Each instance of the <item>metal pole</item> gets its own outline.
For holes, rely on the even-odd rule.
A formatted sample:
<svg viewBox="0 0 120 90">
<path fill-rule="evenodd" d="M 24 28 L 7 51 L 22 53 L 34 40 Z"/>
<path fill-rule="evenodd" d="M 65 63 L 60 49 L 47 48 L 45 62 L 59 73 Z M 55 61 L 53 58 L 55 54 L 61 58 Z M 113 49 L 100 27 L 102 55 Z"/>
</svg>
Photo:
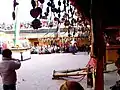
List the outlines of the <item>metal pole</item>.
<svg viewBox="0 0 120 90">
<path fill-rule="evenodd" d="M 21 61 L 23 61 L 23 52 L 20 52 L 21 57 Z"/>
<path fill-rule="evenodd" d="M 19 35 L 19 31 L 20 27 L 18 17 L 19 19 L 18 15 L 19 17 L 18 10 L 18 6 L 20 5 L 17 5 L 15 10 L 16 16 L 15 15 L 15 20 L 13 20 L 14 24 L 14 45 L 15 47 L 18 43 Z M 17 0 L 17 2 L 18 2 L 18 1 Z"/>
</svg>

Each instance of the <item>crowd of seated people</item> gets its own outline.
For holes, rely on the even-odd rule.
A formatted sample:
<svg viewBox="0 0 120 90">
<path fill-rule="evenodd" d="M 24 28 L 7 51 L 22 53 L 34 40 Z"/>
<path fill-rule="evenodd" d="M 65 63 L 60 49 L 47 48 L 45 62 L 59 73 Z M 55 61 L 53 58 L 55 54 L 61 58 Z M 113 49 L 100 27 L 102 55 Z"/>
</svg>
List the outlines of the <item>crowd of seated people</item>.
<svg viewBox="0 0 120 90">
<path fill-rule="evenodd" d="M 89 42 L 84 40 L 84 39 L 76 37 L 77 38 L 71 38 L 73 37 L 69 38 L 65 37 L 63 38 L 56 38 L 58 39 L 54 38 L 43 38 L 39 39 L 39 41 L 37 45 L 33 44 L 32 45 L 31 52 L 34 53 L 38 54 L 39 52 L 44 53 L 46 50 L 46 52 L 49 51 L 51 53 L 73 53 L 73 54 L 77 52 L 88 52 L 89 55 L 90 50 L 90 46 Z M 75 52 L 72 52 L 73 51 Z"/>
<path fill-rule="evenodd" d="M 67 46 L 65 45 L 61 46 L 57 45 L 49 45 L 37 46 L 33 46 L 31 49 L 31 54 L 45 54 L 58 53 L 70 53 L 74 54 L 78 52 L 88 52 L 88 55 L 90 51 L 90 47 L 88 45 L 80 47 L 79 46 L 78 48 L 76 44 L 73 45 L 71 44 Z"/>
<path fill-rule="evenodd" d="M 45 45 L 41 46 L 35 46 L 31 48 L 31 54 L 47 54 L 56 53 L 60 53 L 60 47 L 56 45 L 50 45 L 52 46 L 48 45 L 47 46 Z"/>
</svg>

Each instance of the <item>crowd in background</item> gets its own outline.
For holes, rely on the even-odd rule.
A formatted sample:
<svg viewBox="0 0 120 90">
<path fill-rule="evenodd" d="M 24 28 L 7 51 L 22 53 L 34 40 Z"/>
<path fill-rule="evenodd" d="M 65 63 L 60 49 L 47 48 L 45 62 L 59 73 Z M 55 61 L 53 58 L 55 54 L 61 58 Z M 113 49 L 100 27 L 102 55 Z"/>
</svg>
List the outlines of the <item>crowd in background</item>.
<svg viewBox="0 0 120 90">
<path fill-rule="evenodd" d="M 4 23 L 0 24 L 0 29 L 7 30 L 13 30 L 14 25 L 12 24 L 7 24 Z M 20 23 L 20 29 L 27 29 L 32 28 L 31 25 L 31 23 Z"/>
<path fill-rule="evenodd" d="M 9 24 L 4 23 L 0 23 L 0 29 L 7 30 L 12 30 L 14 26 L 14 24 L 13 23 Z M 28 29 L 32 28 L 31 23 L 32 22 L 20 22 L 20 29 Z M 42 22 L 41 20 L 42 26 L 43 27 L 49 27 L 49 23 L 47 20 L 43 20 Z M 56 25 L 57 27 L 57 23 L 55 22 L 49 22 L 52 23 L 54 28 Z"/>
<path fill-rule="evenodd" d="M 51 45 L 45 46 L 47 45 L 42 46 L 38 46 L 32 47 L 31 52 L 31 54 L 45 54 L 58 53 L 73 53 L 74 54 L 81 51 L 82 52 L 88 52 L 89 55 L 90 49 L 89 45 L 84 45 L 81 47 L 76 46 L 76 44 L 72 45 L 71 43 L 70 45 L 66 46 L 65 45 L 61 47 L 58 45 Z"/>
<path fill-rule="evenodd" d="M 7 24 L 4 23 L 0 24 L 0 29 L 7 30 L 12 30 L 13 28 L 13 24 Z"/>
<path fill-rule="evenodd" d="M 89 54 L 90 50 L 89 44 L 86 43 L 86 45 L 83 41 L 83 44 L 80 39 L 65 39 L 62 41 L 58 40 L 60 41 L 58 41 L 54 39 L 55 40 L 47 41 L 49 43 L 45 44 L 45 40 L 44 39 L 44 44 L 38 45 L 40 44 L 38 44 L 34 46 L 32 46 L 31 51 L 32 54 L 44 54 L 59 53 L 71 53 L 75 54 L 77 52 L 88 52 Z"/>
</svg>

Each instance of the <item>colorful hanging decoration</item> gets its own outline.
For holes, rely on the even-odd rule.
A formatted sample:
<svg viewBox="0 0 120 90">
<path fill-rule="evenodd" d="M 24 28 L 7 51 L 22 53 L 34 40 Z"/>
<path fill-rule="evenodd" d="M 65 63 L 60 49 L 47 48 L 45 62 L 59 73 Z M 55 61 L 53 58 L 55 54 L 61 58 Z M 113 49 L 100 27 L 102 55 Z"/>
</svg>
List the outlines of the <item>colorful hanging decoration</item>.
<svg viewBox="0 0 120 90">
<path fill-rule="evenodd" d="M 71 4 L 72 5 L 76 8 L 83 13 L 84 12 L 85 17 L 90 18 L 90 10 L 91 0 L 70 0 Z"/>
<path fill-rule="evenodd" d="M 16 6 L 20 4 L 15 0 L 13 2 L 13 9 L 14 9 L 12 13 L 12 17 L 14 21 L 16 17 L 14 16 L 16 16 L 15 11 Z"/>
<path fill-rule="evenodd" d="M 38 0 L 42 5 L 44 2 L 44 0 Z"/>
<path fill-rule="evenodd" d="M 31 4 L 33 8 L 33 9 L 30 10 L 30 15 L 35 19 L 32 21 L 32 25 L 31 26 L 35 29 L 41 28 L 42 26 L 42 25 L 39 19 L 42 18 L 42 9 L 43 8 L 39 7 L 39 1 L 42 5 L 44 2 L 44 0 L 31 0 Z M 36 18 L 41 17 L 38 19 Z"/>
<path fill-rule="evenodd" d="M 46 0 L 31 0 L 31 4 L 33 8 L 33 9 L 30 10 L 30 15 L 35 19 L 32 21 L 32 25 L 34 29 L 37 29 L 41 27 L 42 26 L 38 26 L 41 25 L 40 19 L 42 18 L 49 19 L 48 26 L 48 27 L 52 28 L 54 25 L 54 21 L 57 22 L 58 26 L 57 24 L 56 33 L 59 29 L 60 31 L 59 26 L 59 25 L 63 23 L 65 27 L 71 27 L 74 29 L 70 29 L 66 30 L 68 31 L 68 36 L 75 36 L 78 31 L 81 31 L 83 34 L 82 33 L 81 37 L 87 35 L 86 33 L 86 29 L 89 34 L 88 30 L 91 30 L 87 28 L 87 25 L 91 24 L 90 23 L 90 22 L 87 18 L 91 17 L 90 16 L 90 4 L 91 0 L 87 0 L 87 3 L 86 1 L 85 3 L 86 0 L 57 0 L 57 6 L 56 3 L 55 4 L 54 0 L 48 0 L 46 10 L 44 13 L 44 16 L 42 13 L 42 8 L 40 6 L 41 4 L 42 6 L 45 1 Z M 61 7 L 62 5 L 63 7 L 63 8 Z M 83 5 L 88 5 L 86 6 Z M 14 12 L 13 15 L 14 17 Z M 47 17 L 50 16 L 49 18 Z M 84 10 L 84 14 L 83 12 Z M 38 18 L 39 17 L 39 20 Z"/>
</svg>

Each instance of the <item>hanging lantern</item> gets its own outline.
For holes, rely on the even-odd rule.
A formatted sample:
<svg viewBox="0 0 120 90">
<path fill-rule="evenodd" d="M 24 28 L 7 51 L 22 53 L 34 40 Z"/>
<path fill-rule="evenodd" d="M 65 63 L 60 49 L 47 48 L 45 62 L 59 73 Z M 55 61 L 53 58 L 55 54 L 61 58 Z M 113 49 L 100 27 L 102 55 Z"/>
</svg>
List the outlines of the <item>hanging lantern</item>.
<svg viewBox="0 0 120 90">
<path fill-rule="evenodd" d="M 58 11 L 60 14 L 61 10 L 60 7 L 58 7 Z"/>
<path fill-rule="evenodd" d="M 65 18 L 60 19 L 62 20 L 63 23 L 65 20 Z"/>
<path fill-rule="evenodd" d="M 72 34 L 68 33 L 68 37 L 72 36 L 70 35 Z"/>
<path fill-rule="evenodd" d="M 70 33 L 70 31 L 71 27 L 69 25 L 68 29 L 68 33 Z"/>
<path fill-rule="evenodd" d="M 56 16 L 54 19 L 54 21 L 58 21 L 59 20 Z"/>
<path fill-rule="evenodd" d="M 36 10 L 41 14 L 42 13 L 42 9 L 39 7 L 37 7 Z"/>
<path fill-rule="evenodd" d="M 60 0 L 58 2 L 58 6 L 61 6 L 61 4 Z"/>
<path fill-rule="evenodd" d="M 68 14 L 66 12 L 63 16 L 63 18 L 67 18 L 68 16 Z"/>
<path fill-rule="evenodd" d="M 55 4 L 53 2 L 51 5 L 51 8 L 55 8 Z"/>
<path fill-rule="evenodd" d="M 73 36 L 74 36 L 76 32 L 75 28 L 74 27 Z"/>
<path fill-rule="evenodd" d="M 56 8 L 54 8 L 55 12 L 58 13 L 59 13 L 58 9 Z"/>
<path fill-rule="evenodd" d="M 77 23 L 76 19 L 72 18 L 71 22 L 72 24 Z"/>
<path fill-rule="evenodd" d="M 37 0 L 40 1 L 41 4 L 45 3 L 44 2 L 44 0 Z"/>
<path fill-rule="evenodd" d="M 31 0 L 31 2 L 33 9 L 36 7 L 36 2 L 33 0 Z"/>
<path fill-rule="evenodd" d="M 12 15 L 13 20 L 15 20 L 15 12 L 13 10 Z"/>
<path fill-rule="evenodd" d="M 17 2 L 16 1 L 16 0 L 13 1 L 13 7 L 15 11 L 15 7 L 20 4 Z"/>
<path fill-rule="evenodd" d="M 64 5 L 64 10 L 66 13 L 66 5 Z"/>
<path fill-rule="evenodd" d="M 59 12 L 58 16 L 60 19 L 61 16 Z"/>
<path fill-rule="evenodd" d="M 67 0 L 67 6 L 69 6 L 69 0 Z"/>
<path fill-rule="evenodd" d="M 46 16 L 42 16 L 42 19 L 47 19 L 47 17 Z"/>
<path fill-rule="evenodd" d="M 72 12 L 73 11 L 71 5 L 70 8 L 70 12 Z"/>
<path fill-rule="evenodd" d="M 65 5 L 66 4 L 66 0 L 63 0 L 63 4 Z"/>
<path fill-rule="evenodd" d="M 30 10 L 30 14 L 33 18 L 37 18 L 40 14 L 41 13 L 38 8 L 36 9 L 32 9 Z"/>
<path fill-rule="evenodd" d="M 49 6 L 51 6 L 51 3 L 49 2 L 46 4 Z"/>
<path fill-rule="evenodd" d="M 39 19 L 43 18 L 42 17 L 42 14 L 41 13 Z"/>
<path fill-rule="evenodd" d="M 55 12 L 55 9 L 53 8 L 51 8 L 51 12 Z"/>
<path fill-rule="evenodd" d="M 42 24 L 41 23 L 39 19 L 34 19 L 32 22 L 32 26 L 35 30 L 36 29 L 40 28 Z"/>
<path fill-rule="evenodd" d="M 53 27 L 53 22 L 50 22 L 49 25 L 49 27 Z"/>
<path fill-rule="evenodd" d="M 49 0 L 52 2 L 53 2 L 53 0 Z"/>
<path fill-rule="evenodd" d="M 66 20 L 64 24 L 65 26 L 69 26 L 70 24 L 69 20 Z"/>
<path fill-rule="evenodd" d="M 49 8 L 48 6 L 46 10 L 47 12 L 48 14 L 49 12 Z"/>
<path fill-rule="evenodd" d="M 46 12 L 44 13 L 47 18 L 48 14 L 48 13 Z"/>
</svg>

